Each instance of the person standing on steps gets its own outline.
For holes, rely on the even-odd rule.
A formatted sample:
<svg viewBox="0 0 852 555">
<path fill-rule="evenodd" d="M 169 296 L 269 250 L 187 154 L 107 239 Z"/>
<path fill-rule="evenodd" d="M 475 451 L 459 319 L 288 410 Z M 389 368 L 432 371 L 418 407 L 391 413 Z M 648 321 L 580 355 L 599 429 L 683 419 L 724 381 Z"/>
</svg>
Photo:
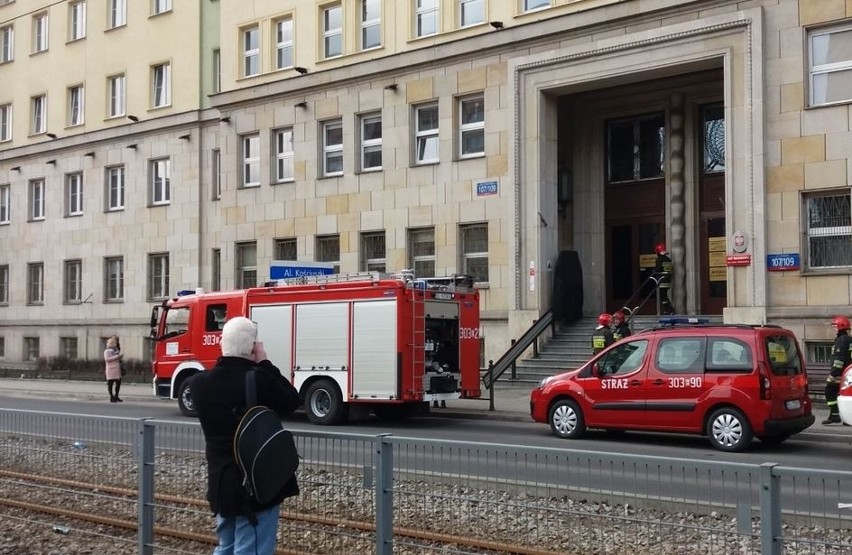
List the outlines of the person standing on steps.
<svg viewBox="0 0 852 555">
<path fill-rule="evenodd" d="M 665 243 L 660 243 L 656 245 L 655 250 L 657 256 L 655 266 L 654 275 L 658 279 L 659 286 L 660 312 L 664 315 L 673 315 L 676 311 L 670 299 L 671 278 L 673 269 L 673 264 L 666 247 Z"/>
<path fill-rule="evenodd" d="M 107 341 L 104 353 L 105 367 L 105 376 L 107 383 L 107 387 L 110 397 L 110 402 L 123 402 L 119 395 L 121 384 L 121 363 L 123 356 L 120 350 L 118 337 L 113 334 Z"/>
<path fill-rule="evenodd" d="M 840 381 L 844 370 L 852 361 L 852 338 L 849 334 L 850 322 L 847 317 L 838 315 L 831 321 L 837 332 L 832 350 L 832 363 L 825 388 L 825 397 L 829 412 L 828 418 L 821 423 L 825 425 L 841 423 L 837 401 L 840 388 Z"/>
<path fill-rule="evenodd" d="M 606 313 L 601 313 L 598 318 L 598 324 L 593 333 L 591 339 L 591 344 L 593 352 L 593 355 L 595 355 L 613 343 L 615 339 L 610 328 L 611 320 L 610 314 Z"/>
</svg>

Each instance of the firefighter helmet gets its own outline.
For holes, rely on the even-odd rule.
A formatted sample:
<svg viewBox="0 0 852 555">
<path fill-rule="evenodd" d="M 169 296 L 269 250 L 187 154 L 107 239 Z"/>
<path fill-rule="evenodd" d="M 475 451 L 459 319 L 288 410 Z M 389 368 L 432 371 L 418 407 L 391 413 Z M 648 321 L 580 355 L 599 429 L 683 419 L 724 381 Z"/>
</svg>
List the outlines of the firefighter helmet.
<svg viewBox="0 0 852 555">
<path fill-rule="evenodd" d="M 625 320 L 625 316 L 624 312 L 619 310 L 612 314 L 612 318 L 614 321 L 616 325 L 622 324 Z"/>
<path fill-rule="evenodd" d="M 844 316 L 835 316 L 832 321 L 832 325 L 836 326 L 838 331 L 846 330 L 850 330 L 850 322 L 848 318 Z"/>
<path fill-rule="evenodd" d="M 603 313 L 598 316 L 598 321 L 599 325 L 604 326 L 609 326 L 611 322 L 611 318 L 610 314 L 606 313 Z"/>
<path fill-rule="evenodd" d="M 659 255 L 660 254 L 666 254 L 667 252 L 666 245 L 663 243 L 658 243 L 655 247 L 655 253 Z"/>
</svg>

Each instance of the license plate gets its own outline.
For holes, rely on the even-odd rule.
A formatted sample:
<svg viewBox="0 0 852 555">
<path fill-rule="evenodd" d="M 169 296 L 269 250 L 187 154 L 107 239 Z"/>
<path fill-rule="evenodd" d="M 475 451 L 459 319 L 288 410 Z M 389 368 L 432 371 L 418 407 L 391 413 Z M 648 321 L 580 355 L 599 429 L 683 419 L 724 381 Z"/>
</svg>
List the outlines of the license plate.
<svg viewBox="0 0 852 555">
<path fill-rule="evenodd" d="M 790 400 L 786 401 L 785 405 L 787 410 L 796 410 L 800 408 L 801 404 L 800 400 L 796 399 L 792 400 Z"/>
</svg>

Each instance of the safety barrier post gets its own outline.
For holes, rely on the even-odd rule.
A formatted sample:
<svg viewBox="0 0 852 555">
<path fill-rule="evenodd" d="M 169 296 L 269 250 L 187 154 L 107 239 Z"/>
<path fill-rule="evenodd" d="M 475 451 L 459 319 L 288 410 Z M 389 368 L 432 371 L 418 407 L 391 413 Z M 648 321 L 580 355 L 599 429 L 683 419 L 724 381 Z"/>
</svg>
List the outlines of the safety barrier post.
<svg viewBox="0 0 852 555">
<path fill-rule="evenodd" d="M 763 463 L 760 469 L 760 492 L 759 496 L 761 520 L 760 521 L 761 551 L 762 555 L 782 555 L 783 547 L 782 539 L 781 518 L 780 477 L 773 472 L 776 463 Z"/>
<path fill-rule="evenodd" d="M 494 363 L 490 358 L 489 362 L 488 373 L 490 386 L 489 389 L 489 411 L 495 411 L 494 397 L 495 387 L 495 383 L 493 375 L 493 369 Z"/>
<path fill-rule="evenodd" d="M 375 488 L 376 526 L 376 555 L 392 555 L 393 551 L 393 444 L 385 440 L 391 434 L 381 434 L 376 437 L 375 444 L 377 458 L 376 462 L 377 468 L 376 472 L 377 480 Z"/>
<path fill-rule="evenodd" d="M 532 345 L 533 349 L 533 357 L 536 358 L 539 356 L 539 352 L 538 339 L 537 336 L 534 340 Z M 533 320 L 533 325 L 534 325 L 538 322 L 537 318 L 536 320 Z"/>
<path fill-rule="evenodd" d="M 137 447 L 138 485 L 137 512 L 138 534 L 138 547 L 137 552 L 141 555 L 153 555 L 154 529 L 154 501 L 155 425 L 148 419 L 140 419 L 137 431 L 138 436 Z"/>
</svg>

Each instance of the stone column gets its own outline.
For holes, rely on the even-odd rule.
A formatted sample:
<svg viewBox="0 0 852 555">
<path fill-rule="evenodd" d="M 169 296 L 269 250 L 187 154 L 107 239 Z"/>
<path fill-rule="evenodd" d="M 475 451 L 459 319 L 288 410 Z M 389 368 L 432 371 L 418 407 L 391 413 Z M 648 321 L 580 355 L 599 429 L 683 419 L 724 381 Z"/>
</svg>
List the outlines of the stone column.
<svg viewBox="0 0 852 555">
<path fill-rule="evenodd" d="M 684 94 L 675 92 L 671 96 L 669 137 L 670 145 L 669 174 L 670 198 L 670 221 L 669 225 L 670 235 L 668 242 L 673 264 L 672 287 L 670 293 L 670 298 L 677 312 L 683 314 L 688 312 L 687 306 L 686 283 L 685 221 L 684 130 Z"/>
</svg>

